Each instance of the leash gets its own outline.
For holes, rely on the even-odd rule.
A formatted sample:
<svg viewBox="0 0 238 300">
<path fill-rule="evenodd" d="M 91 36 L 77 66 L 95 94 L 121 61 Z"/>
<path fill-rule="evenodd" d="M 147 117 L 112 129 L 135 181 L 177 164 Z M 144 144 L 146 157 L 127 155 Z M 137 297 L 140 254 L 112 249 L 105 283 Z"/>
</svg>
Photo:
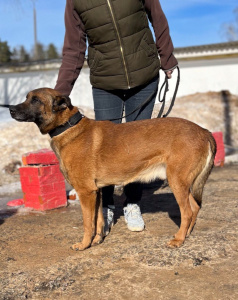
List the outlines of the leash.
<svg viewBox="0 0 238 300">
<path fill-rule="evenodd" d="M 0 104 L 0 108 L 1 107 L 9 108 L 10 106 L 11 105 L 4 104 Z"/>
<path fill-rule="evenodd" d="M 162 115 L 164 110 L 166 97 L 166 93 L 169 91 L 169 87 L 168 80 L 167 76 L 165 74 L 165 79 L 160 89 L 158 99 L 161 104 L 162 102 L 162 105 L 157 117 L 157 118 L 161 118 Z M 166 114 L 163 115 L 163 117 L 167 117 L 171 111 L 174 105 L 178 89 L 180 81 L 180 70 L 178 66 L 176 67 L 177 71 L 177 79 L 175 88 L 173 96 L 171 100 L 170 106 Z M 164 87 L 164 94 L 162 100 L 161 98 L 161 94 Z"/>
<path fill-rule="evenodd" d="M 169 87 L 168 78 L 165 73 L 165 78 L 163 83 L 160 89 L 158 97 L 158 101 L 163 104 L 162 105 L 157 117 L 157 118 L 161 118 L 162 115 L 164 111 L 166 99 L 166 95 L 169 90 Z M 122 117 L 113 119 L 110 119 L 110 121 L 122 120 L 122 119 L 126 118 L 131 115 L 137 111 L 138 111 L 138 115 L 142 108 L 143 108 L 151 101 L 153 97 L 157 92 L 157 90 L 156 90 L 152 92 L 146 100 L 130 113 Z M 171 100 L 170 106 L 167 112 L 167 113 L 164 114 L 163 117 L 167 117 L 171 111 L 174 105 L 178 89 L 180 81 L 180 70 L 178 66 L 176 67 L 177 71 L 177 79 L 175 89 L 173 96 Z M 161 98 L 161 94 L 163 90 L 164 88 L 164 92 L 162 100 Z"/>
</svg>

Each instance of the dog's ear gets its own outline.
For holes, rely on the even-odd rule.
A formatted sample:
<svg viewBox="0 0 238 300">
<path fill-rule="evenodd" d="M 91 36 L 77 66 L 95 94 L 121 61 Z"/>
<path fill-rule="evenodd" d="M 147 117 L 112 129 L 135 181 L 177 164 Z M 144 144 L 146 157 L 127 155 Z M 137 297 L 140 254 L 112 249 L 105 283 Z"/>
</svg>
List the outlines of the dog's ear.
<svg viewBox="0 0 238 300">
<path fill-rule="evenodd" d="M 70 108 L 72 107 L 71 100 L 68 96 L 56 96 L 53 100 L 53 108 L 52 106 L 53 112 L 55 112 L 62 111 L 66 109 L 66 108 Z"/>
</svg>

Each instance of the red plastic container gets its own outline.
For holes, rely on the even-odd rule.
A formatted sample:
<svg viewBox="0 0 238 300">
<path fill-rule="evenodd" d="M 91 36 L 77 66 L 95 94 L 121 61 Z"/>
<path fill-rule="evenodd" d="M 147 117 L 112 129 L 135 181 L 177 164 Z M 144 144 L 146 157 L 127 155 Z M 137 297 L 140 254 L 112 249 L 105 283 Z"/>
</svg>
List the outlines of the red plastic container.
<svg viewBox="0 0 238 300">
<path fill-rule="evenodd" d="M 223 139 L 223 133 L 221 132 L 215 132 L 213 133 L 212 133 L 217 145 L 217 152 L 214 161 L 214 165 L 217 166 L 224 166 L 225 158 L 225 149 Z"/>
<path fill-rule="evenodd" d="M 24 195 L 24 201 L 25 207 L 29 207 L 41 211 L 62 207 L 67 205 L 67 201 L 64 177 L 63 176 L 60 170 L 58 160 L 53 151 L 47 149 L 43 149 L 38 151 L 24 154 L 22 158 L 24 167 L 19 168 L 21 184 Z"/>
</svg>

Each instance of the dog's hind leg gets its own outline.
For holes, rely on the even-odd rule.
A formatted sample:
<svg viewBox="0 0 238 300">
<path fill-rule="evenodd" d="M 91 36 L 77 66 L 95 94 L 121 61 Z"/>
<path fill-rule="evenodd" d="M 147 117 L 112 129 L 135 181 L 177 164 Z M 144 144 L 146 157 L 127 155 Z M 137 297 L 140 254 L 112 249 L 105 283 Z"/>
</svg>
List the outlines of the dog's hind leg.
<svg viewBox="0 0 238 300">
<path fill-rule="evenodd" d="M 95 219 L 96 203 L 97 191 L 84 188 L 79 189 L 75 188 L 79 196 L 81 207 L 83 218 L 84 234 L 82 242 L 77 243 L 70 247 L 74 250 L 83 250 L 87 248 L 91 245 L 92 240 L 95 235 Z"/>
<path fill-rule="evenodd" d="M 172 248 L 179 247 L 183 244 L 186 237 L 187 232 L 192 220 L 193 213 L 190 205 L 189 198 L 189 184 L 186 183 L 186 180 L 182 180 L 177 174 L 170 175 L 168 169 L 167 171 L 168 181 L 171 188 L 173 192 L 180 209 L 181 217 L 181 222 L 180 227 L 177 233 L 175 234 L 175 238 L 168 242 L 167 245 Z"/>
<path fill-rule="evenodd" d="M 189 195 L 189 200 L 192 211 L 192 220 L 188 229 L 187 233 L 187 237 L 188 237 L 193 229 L 194 225 L 195 225 L 198 213 L 199 213 L 200 207 L 199 205 L 194 198 L 190 192 Z"/>
<path fill-rule="evenodd" d="M 97 196 L 96 210 L 95 221 L 96 229 L 96 233 L 91 245 L 94 246 L 99 244 L 103 242 L 104 232 L 103 233 L 104 225 L 104 221 L 102 205 L 102 199 L 100 193 L 100 191 L 98 191 Z"/>
</svg>

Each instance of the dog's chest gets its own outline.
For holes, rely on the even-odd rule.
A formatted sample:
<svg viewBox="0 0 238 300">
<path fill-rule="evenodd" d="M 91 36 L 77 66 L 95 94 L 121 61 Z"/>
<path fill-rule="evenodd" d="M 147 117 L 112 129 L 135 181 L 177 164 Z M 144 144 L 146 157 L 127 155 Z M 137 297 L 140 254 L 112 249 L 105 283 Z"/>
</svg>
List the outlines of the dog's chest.
<svg viewBox="0 0 238 300">
<path fill-rule="evenodd" d="M 68 175 L 67 169 L 65 167 L 63 160 L 61 158 L 60 152 L 59 148 L 55 142 L 51 141 L 51 147 L 55 153 L 59 161 L 60 169 L 66 180 L 70 183 L 70 181 Z"/>
</svg>

